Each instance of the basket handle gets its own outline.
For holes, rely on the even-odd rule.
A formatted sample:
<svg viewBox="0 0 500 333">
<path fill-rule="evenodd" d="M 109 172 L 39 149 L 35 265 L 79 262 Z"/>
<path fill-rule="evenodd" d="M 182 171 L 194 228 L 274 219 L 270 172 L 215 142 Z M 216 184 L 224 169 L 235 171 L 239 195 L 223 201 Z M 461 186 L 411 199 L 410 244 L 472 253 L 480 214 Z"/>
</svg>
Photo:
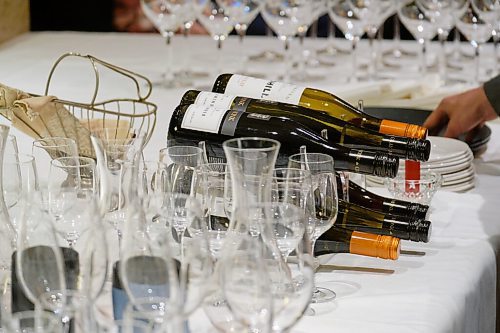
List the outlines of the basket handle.
<svg viewBox="0 0 500 333">
<path fill-rule="evenodd" d="M 128 78 L 133 81 L 136 88 L 137 96 L 139 101 L 144 101 L 151 95 L 152 89 L 152 85 L 150 81 L 147 77 L 118 66 L 109 63 L 90 55 L 84 55 L 74 52 L 68 52 L 58 58 L 52 67 L 48 77 L 45 89 L 45 95 L 48 95 L 52 77 L 57 67 L 61 62 L 63 60 L 68 57 L 74 57 L 87 58 L 92 65 L 95 76 L 95 89 L 90 103 L 92 106 L 95 104 L 99 88 L 99 72 L 97 66 L 99 64 Z M 139 80 L 146 83 L 145 91 L 141 87 Z"/>
</svg>

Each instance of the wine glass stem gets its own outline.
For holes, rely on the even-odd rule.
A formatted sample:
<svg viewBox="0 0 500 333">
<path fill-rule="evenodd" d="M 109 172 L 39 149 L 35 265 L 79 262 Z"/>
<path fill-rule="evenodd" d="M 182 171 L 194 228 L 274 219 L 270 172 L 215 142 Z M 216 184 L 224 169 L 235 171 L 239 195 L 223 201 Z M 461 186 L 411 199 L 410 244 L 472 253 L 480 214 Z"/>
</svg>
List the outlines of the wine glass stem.
<svg viewBox="0 0 500 333">
<path fill-rule="evenodd" d="M 358 81 L 358 66 L 357 62 L 358 54 L 357 46 L 358 46 L 359 37 L 353 35 L 352 40 L 352 44 L 351 46 L 352 50 L 351 54 L 352 66 L 352 70 L 351 77 L 349 81 L 355 83 Z"/>
<path fill-rule="evenodd" d="M 292 65 L 292 55 L 291 51 L 290 38 L 286 37 L 284 37 L 284 47 L 285 51 L 284 58 L 285 56 L 284 66 L 284 70 L 282 78 L 283 81 L 288 82 L 290 81 L 290 72 Z"/>
<path fill-rule="evenodd" d="M 244 38 L 246 34 L 246 27 L 240 26 L 240 27 L 237 31 L 239 38 L 239 44 L 240 62 L 239 69 L 240 73 L 245 73 L 246 71 L 246 66 L 248 57 L 246 53 L 246 50 L 244 46 Z"/>
<path fill-rule="evenodd" d="M 164 75 L 164 82 L 168 84 L 172 82 L 173 80 L 173 72 L 172 68 L 173 62 L 173 51 L 171 43 L 172 38 L 171 33 L 172 32 L 168 32 L 166 38 L 167 53 L 166 64 L 166 69 Z"/>
<path fill-rule="evenodd" d="M 420 67 L 420 72 L 422 75 L 426 75 L 427 71 L 426 56 L 427 58 L 427 49 L 426 40 L 423 38 L 419 38 L 419 40 L 418 40 L 421 45 L 420 58 L 420 63 L 421 63 Z"/>
<path fill-rule="evenodd" d="M 401 46 L 400 27 L 400 22 L 398 16 L 399 15 L 394 15 L 394 34 L 393 41 L 394 47 L 393 54 L 397 57 L 401 56 Z"/>
<path fill-rule="evenodd" d="M 480 45 L 475 41 L 473 41 L 472 44 L 474 48 L 474 59 L 475 71 L 473 84 L 476 86 L 479 85 L 480 79 Z"/>
<path fill-rule="evenodd" d="M 493 63 L 493 76 L 497 75 L 499 72 L 499 65 L 498 52 L 500 44 L 500 28 L 496 28 L 498 29 L 493 30 L 493 56 L 494 56 Z"/>
<path fill-rule="evenodd" d="M 215 75 L 217 76 L 217 75 L 221 74 L 222 70 L 223 62 L 223 55 L 224 55 L 222 51 L 223 41 L 223 36 L 218 36 L 217 40 L 216 38 L 217 46 L 217 57 L 215 69 L 216 71 Z"/>
<path fill-rule="evenodd" d="M 377 64 L 377 54 L 375 48 L 375 41 L 376 31 L 374 32 L 372 31 L 368 33 L 369 43 L 369 55 L 370 55 L 368 71 L 368 78 L 369 80 L 373 80 L 375 79 Z"/>
<path fill-rule="evenodd" d="M 439 61 L 439 73 L 440 77 L 443 82 L 446 81 L 447 73 L 447 68 L 445 50 L 445 43 L 447 38 L 447 34 L 443 33 L 442 33 L 438 35 L 439 39 L 440 46 Z"/>
</svg>

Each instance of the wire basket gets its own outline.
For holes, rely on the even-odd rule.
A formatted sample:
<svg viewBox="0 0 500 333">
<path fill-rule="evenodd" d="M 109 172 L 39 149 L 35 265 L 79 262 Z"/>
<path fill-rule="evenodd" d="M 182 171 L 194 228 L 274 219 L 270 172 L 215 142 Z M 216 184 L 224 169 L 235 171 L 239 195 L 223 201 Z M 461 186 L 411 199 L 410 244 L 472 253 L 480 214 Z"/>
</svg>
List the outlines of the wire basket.
<svg viewBox="0 0 500 333">
<path fill-rule="evenodd" d="M 141 136 L 141 149 L 148 143 L 156 124 L 156 116 L 157 106 L 147 100 L 152 90 L 151 82 L 144 76 L 106 62 L 90 55 L 83 55 L 76 53 L 67 53 L 59 57 L 52 67 L 48 77 L 44 93 L 46 97 L 29 94 L 16 90 L 17 95 L 14 99 L 19 99 L 10 106 L 10 111 L 1 114 L 12 120 L 13 126 L 28 134 L 35 139 L 57 137 L 65 137 L 76 140 L 79 155 L 89 157 L 96 158 L 90 137 L 92 135 L 99 137 L 104 141 L 115 140 L 126 141 Z M 95 79 L 95 86 L 89 103 L 70 101 L 48 97 L 54 73 L 62 64 L 63 60 L 69 57 L 77 57 L 90 61 Z M 132 83 L 136 91 L 136 96 L 131 97 L 106 99 L 102 101 L 97 101 L 100 87 L 99 67 L 111 70 Z M 39 97 L 36 101 L 26 102 L 32 97 Z"/>
</svg>

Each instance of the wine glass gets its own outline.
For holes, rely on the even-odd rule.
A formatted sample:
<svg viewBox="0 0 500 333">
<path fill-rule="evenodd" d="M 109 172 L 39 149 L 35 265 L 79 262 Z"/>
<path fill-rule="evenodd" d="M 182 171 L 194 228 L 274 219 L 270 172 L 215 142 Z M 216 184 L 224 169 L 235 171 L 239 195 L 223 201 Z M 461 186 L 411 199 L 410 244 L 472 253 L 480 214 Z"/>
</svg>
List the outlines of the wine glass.
<svg viewBox="0 0 500 333">
<path fill-rule="evenodd" d="M 264 4 L 261 13 L 265 21 L 277 35 L 279 40 L 283 41 L 285 50 L 285 58 L 283 70 L 279 80 L 286 81 L 290 81 L 290 72 L 292 65 L 292 55 L 290 45 L 292 39 L 300 30 L 304 28 L 304 24 L 308 22 L 313 14 L 312 10 L 313 10 L 312 2 L 307 0 L 302 0 L 298 1 L 292 0 L 264 0 Z"/>
<path fill-rule="evenodd" d="M 229 224 L 229 220 L 225 202 L 226 200 L 227 186 L 229 182 L 229 170 L 226 163 L 209 163 L 201 165 L 195 169 L 196 180 L 195 183 L 195 195 L 199 200 L 202 206 L 203 214 L 207 229 L 207 235 L 209 242 L 209 247 L 213 260 L 217 261 L 220 257 Z"/>
<path fill-rule="evenodd" d="M 312 213 L 311 200 L 307 197 L 311 194 L 312 182 L 310 172 L 306 170 L 287 168 L 278 168 L 273 170 L 271 190 L 271 201 L 290 204 L 299 207 L 302 211 L 303 219 L 299 220 L 291 218 L 283 219 L 273 223 L 277 245 L 285 261 L 287 261 L 288 255 L 297 247 L 295 241 L 299 240 L 304 232 L 311 234 L 314 230 L 315 226 L 314 220 L 308 217 Z"/>
<path fill-rule="evenodd" d="M 377 72 L 378 60 L 378 53 L 375 47 L 374 42 L 379 28 L 383 23 L 391 14 L 395 5 L 393 0 L 349 0 L 349 4 L 358 18 L 359 18 L 369 39 L 370 51 L 370 58 L 368 72 L 368 79 L 373 81 Z"/>
<path fill-rule="evenodd" d="M 180 302 L 180 293 L 178 279 L 178 271 L 180 267 L 180 263 L 174 259 L 166 218 L 162 209 L 164 198 L 163 194 L 154 193 L 142 198 L 134 197 L 130 205 L 123 233 L 118 270 L 122 286 L 125 290 L 131 305 L 138 304 L 143 299 L 158 297 L 168 298 L 168 308 L 178 310 Z"/>
<path fill-rule="evenodd" d="M 61 324 L 57 317 L 50 313 L 37 311 L 23 311 L 14 313 L 7 324 L 6 332 L 13 333 L 26 333 L 30 332 L 37 333 L 41 332 L 48 333 L 60 333 L 62 329 Z"/>
<path fill-rule="evenodd" d="M 198 16 L 199 21 L 208 32 L 209 34 L 216 43 L 217 47 L 217 57 L 213 72 L 214 78 L 222 72 L 222 66 L 224 63 L 224 55 L 222 51 L 223 42 L 226 40 L 229 34 L 233 30 L 234 24 L 234 19 L 231 17 L 229 12 L 225 10 L 221 3 L 209 1 L 203 11 Z"/>
<path fill-rule="evenodd" d="M 15 253 L 15 267 L 12 267 L 16 274 L 16 277 L 25 296 L 38 308 L 43 307 L 42 298 L 44 293 L 51 292 L 55 293 L 66 289 L 67 284 L 65 271 L 66 267 L 65 265 L 66 257 L 63 257 L 63 251 L 57 239 L 53 223 L 53 219 L 45 209 L 43 200 L 40 192 L 35 191 L 28 194 L 22 202 L 22 208 L 19 220 L 17 243 L 17 250 Z"/>
<path fill-rule="evenodd" d="M 17 220 L 19 209 L 19 204 L 22 198 L 22 196 L 35 190 L 38 188 L 38 183 L 34 158 L 32 155 L 19 154 L 17 155 L 4 155 L 3 178 L 3 183 L 4 199 L 8 209 L 12 224 L 17 228 Z"/>
<path fill-rule="evenodd" d="M 251 24 L 258 14 L 262 6 L 262 1 L 258 0 L 215 0 L 224 10 L 233 21 L 235 30 L 239 37 L 240 46 L 239 44 L 240 53 L 239 56 L 241 60 L 238 72 L 237 73 L 244 75 L 249 75 L 246 64 L 248 59 L 246 53 L 247 51 L 244 47 L 243 41 L 247 31 L 248 26 Z"/>
<path fill-rule="evenodd" d="M 162 76 L 162 80 L 159 82 L 155 82 L 152 84 L 165 88 L 171 88 L 181 86 L 183 86 L 183 82 L 177 78 L 173 70 L 174 61 L 173 57 L 174 53 L 171 43 L 176 30 L 180 27 L 183 22 L 182 19 L 182 13 L 185 7 L 189 5 L 188 1 L 154 0 L 141 0 L 141 7 L 145 15 L 152 23 L 166 41 L 167 49 L 167 57 L 166 70 Z"/>
<path fill-rule="evenodd" d="M 305 170 L 309 170 L 312 180 L 312 198 L 315 209 L 314 217 L 315 225 L 314 232 L 310 234 L 311 246 L 310 252 L 313 253 L 314 246 L 317 239 L 327 230 L 333 226 L 337 216 L 338 204 L 338 200 L 333 158 L 329 155 L 316 153 L 300 153 L 289 156 L 289 167 Z M 335 293 L 327 288 L 321 288 L 317 287 L 314 292 L 312 302 L 317 303 L 327 302 L 335 298 Z"/>
<path fill-rule="evenodd" d="M 51 166 L 49 172 L 48 197 L 48 202 L 49 212 L 56 218 L 56 229 L 64 234 L 69 246 L 73 247 L 80 235 L 79 229 L 82 227 L 80 221 L 89 217 L 81 214 L 89 203 L 87 200 L 93 200 L 97 190 L 96 167 L 94 159 L 83 157 L 62 157 L 51 160 Z"/>
<path fill-rule="evenodd" d="M 445 43 L 451 30 L 454 26 L 453 9 L 453 5 L 454 1 L 450 0 L 417 0 L 417 5 L 422 9 L 425 14 L 435 25 L 437 29 L 438 39 L 440 43 L 439 62 L 439 72 L 442 79 L 446 80 L 446 73 L 447 67 L 446 60 Z"/>
<path fill-rule="evenodd" d="M 500 1 L 496 0 L 470 0 L 471 5 L 480 18 L 491 25 L 494 45 L 493 73 L 494 75 L 498 73 L 498 52 L 500 37 Z"/>
<path fill-rule="evenodd" d="M 437 29 L 434 23 L 424 13 L 415 2 L 410 2 L 402 6 L 398 6 L 398 16 L 403 24 L 410 32 L 420 45 L 420 67 L 419 72 L 424 75 L 427 73 L 427 57 L 428 43 L 437 33 Z"/>
<path fill-rule="evenodd" d="M 39 185 L 43 191 L 48 186 L 48 170 L 52 159 L 60 157 L 78 157 L 78 152 L 77 145 L 74 139 L 59 137 L 52 137 L 36 140 L 33 142 L 31 155 L 34 157 Z"/>
<path fill-rule="evenodd" d="M 224 294 L 234 314 L 243 325 L 251 330 L 259 329 L 260 331 L 287 332 L 302 316 L 310 301 L 314 284 L 314 269 L 313 259 L 310 251 L 309 236 L 304 232 L 297 234 L 294 241 L 293 252 L 289 261 L 285 264 L 281 261 L 277 261 L 272 244 L 279 244 L 275 231 L 275 224 L 283 224 L 288 225 L 290 220 L 304 221 L 304 213 L 301 208 L 289 203 L 265 202 L 246 208 L 250 211 L 259 212 L 253 216 L 258 217 L 262 224 L 262 238 L 257 238 L 247 234 L 243 235 L 238 247 L 223 267 L 223 273 L 222 277 Z"/>
<path fill-rule="evenodd" d="M 470 43 L 474 50 L 474 74 L 472 77 L 471 83 L 476 86 L 482 82 L 480 70 L 480 47 L 490 39 L 493 29 L 489 23 L 481 19 L 470 4 L 464 15 L 457 20 L 456 25 L 458 29 Z"/>
<path fill-rule="evenodd" d="M 329 0 L 328 11 L 330 18 L 340 29 L 344 34 L 345 38 L 351 42 L 351 56 L 350 54 L 352 65 L 351 74 L 347 81 L 351 82 L 357 82 L 358 78 L 358 54 L 357 47 L 360 39 L 364 32 L 361 22 L 349 5 L 348 0 Z"/>
<path fill-rule="evenodd" d="M 167 166 L 166 179 L 168 192 L 190 194 L 192 190 L 192 184 L 195 168 L 204 162 L 203 151 L 200 147 L 190 146 L 172 146 L 160 150 L 160 161 Z"/>
</svg>

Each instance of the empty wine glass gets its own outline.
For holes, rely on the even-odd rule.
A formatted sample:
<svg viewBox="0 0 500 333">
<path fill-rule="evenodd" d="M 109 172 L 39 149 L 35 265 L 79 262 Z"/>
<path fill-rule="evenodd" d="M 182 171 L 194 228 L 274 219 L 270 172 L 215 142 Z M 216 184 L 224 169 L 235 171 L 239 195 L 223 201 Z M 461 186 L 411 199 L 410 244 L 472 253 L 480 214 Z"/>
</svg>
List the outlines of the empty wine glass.
<svg viewBox="0 0 500 333">
<path fill-rule="evenodd" d="M 460 31 L 470 43 L 474 50 L 474 74 L 472 77 L 471 83 L 477 86 L 484 80 L 481 78 L 480 67 L 480 47 L 490 39 L 493 29 L 489 23 L 481 19 L 478 15 L 470 4 L 464 15 L 457 20 L 456 25 Z"/>
<path fill-rule="evenodd" d="M 169 314 L 179 313 L 180 309 L 181 299 L 178 276 L 180 268 L 180 262 L 175 260 L 170 239 L 170 230 L 167 226 L 167 219 L 163 207 L 165 199 L 163 195 L 155 193 L 141 198 L 135 197 L 130 206 L 125 225 L 118 269 L 121 283 L 126 292 L 131 305 L 140 305 L 144 300 L 162 298 L 164 302 L 164 308 L 169 310 Z"/>
<path fill-rule="evenodd" d="M 152 23 L 166 41 L 167 49 L 167 55 L 166 70 L 162 76 L 162 81 L 152 83 L 165 88 L 171 88 L 181 86 L 183 86 L 182 82 L 175 75 L 173 68 L 174 63 L 173 58 L 174 54 L 171 43 L 176 30 L 183 24 L 182 15 L 183 8 L 188 5 L 184 1 L 180 2 L 167 0 L 141 0 L 141 7 L 145 15 Z"/>
<path fill-rule="evenodd" d="M 11 333 L 60 333 L 62 329 L 61 323 L 56 316 L 52 314 L 47 312 L 35 311 L 23 311 L 12 314 L 12 316 L 7 324 L 6 332 Z"/>
<path fill-rule="evenodd" d="M 290 80 L 290 72 L 292 65 L 291 39 L 302 29 L 305 23 L 308 23 L 313 14 L 312 9 L 312 2 L 307 0 L 264 0 L 264 4 L 261 13 L 265 21 L 277 35 L 279 39 L 284 42 L 285 56 L 284 67 L 279 80 L 288 81 Z"/>
<path fill-rule="evenodd" d="M 492 29 L 492 33 L 494 46 L 493 69 L 493 75 L 496 75 L 498 72 L 498 52 L 500 37 L 500 0 L 470 0 L 471 4 L 473 8 L 480 18 L 491 25 Z"/>
<path fill-rule="evenodd" d="M 425 75 L 427 72 L 428 42 L 438 33 L 435 25 L 424 13 L 415 2 L 410 2 L 405 5 L 398 7 L 398 14 L 399 18 L 403 24 L 410 32 L 420 45 L 420 73 Z"/>
<path fill-rule="evenodd" d="M 276 238 L 275 225 L 284 223 L 288 224 L 289 220 L 304 220 L 304 214 L 301 208 L 287 203 L 272 202 L 274 203 L 262 203 L 248 207 L 248 211 L 259 212 L 255 214 L 262 223 L 262 238 L 257 238 L 250 235 L 243 235 L 238 247 L 225 264 L 223 270 L 223 290 L 232 311 L 242 324 L 251 330 L 258 329 L 265 332 L 286 332 L 301 318 L 310 301 L 314 284 L 313 280 L 314 274 L 313 262 L 307 233 L 302 232 L 296 235 L 293 248 L 293 253 L 286 264 L 276 260 L 271 244 L 280 241 Z"/>
<path fill-rule="evenodd" d="M 160 161 L 167 166 L 167 170 L 166 174 L 167 180 L 167 192 L 190 194 L 192 190 L 192 184 L 195 168 L 204 162 L 203 155 L 203 151 L 201 148 L 192 146 L 172 146 L 160 150 Z"/>
<path fill-rule="evenodd" d="M 225 202 L 226 198 L 225 194 L 229 180 L 229 171 L 226 163 L 210 163 L 204 164 L 196 168 L 195 172 L 196 176 L 195 189 L 195 195 L 201 203 L 207 229 L 207 235 L 209 242 L 209 247 L 214 261 L 219 260 L 229 224 L 229 219 L 227 213 Z"/>
<path fill-rule="evenodd" d="M 446 81 L 446 68 L 447 70 L 446 60 L 445 43 L 451 30 L 454 26 L 453 9 L 453 0 L 417 0 L 417 4 L 423 11 L 428 18 L 433 22 L 437 29 L 438 38 L 440 43 L 439 62 L 439 72 L 442 79 Z"/>
<path fill-rule="evenodd" d="M 338 207 L 338 201 L 336 185 L 336 179 L 333 160 L 331 156 L 325 154 L 311 153 L 299 153 L 289 157 L 289 162 L 288 166 L 291 168 L 296 168 L 310 171 L 312 182 L 312 198 L 315 208 L 315 213 L 314 217 L 315 223 L 315 227 L 314 232 L 310 235 L 311 239 L 311 247 L 310 252 L 313 253 L 314 245 L 317 239 L 327 230 L 332 227 L 336 220 Z M 327 302 L 335 298 L 335 293 L 327 288 L 317 288 L 314 290 L 312 302 L 315 303 Z"/>
<path fill-rule="evenodd" d="M 239 53 L 240 61 L 239 70 L 236 71 L 240 74 L 248 75 L 246 63 L 248 59 L 246 53 L 247 51 L 244 47 L 243 41 L 249 25 L 251 24 L 258 14 L 262 5 L 262 1 L 258 0 L 216 0 L 217 2 L 224 10 L 233 21 L 235 30 L 239 37 L 240 46 L 239 44 L 240 52 Z"/>
<path fill-rule="evenodd" d="M 214 78 L 222 72 L 222 66 L 224 63 L 224 55 L 222 51 L 222 47 L 223 43 L 227 38 L 229 34 L 233 29 L 234 25 L 234 21 L 229 12 L 225 10 L 221 3 L 209 1 L 203 11 L 198 16 L 199 21 L 208 32 L 217 45 L 217 56 L 213 72 Z"/>
<path fill-rule="evenodd" d="M 350 54 L 352 65 L 351 74 L 347 81 L 351 82 L 357 82 L 358 78 L 358 54 L 357 47 L 360 39 L 364 32 L 361 22 L 352 9 L 348 1 L 349 0 L 329 0 L 328 7 L 328 11 L 330 18 L 339 28 L 344 34 L 345 38 L 351 42 L 351 56 Z"/>
</svg>

